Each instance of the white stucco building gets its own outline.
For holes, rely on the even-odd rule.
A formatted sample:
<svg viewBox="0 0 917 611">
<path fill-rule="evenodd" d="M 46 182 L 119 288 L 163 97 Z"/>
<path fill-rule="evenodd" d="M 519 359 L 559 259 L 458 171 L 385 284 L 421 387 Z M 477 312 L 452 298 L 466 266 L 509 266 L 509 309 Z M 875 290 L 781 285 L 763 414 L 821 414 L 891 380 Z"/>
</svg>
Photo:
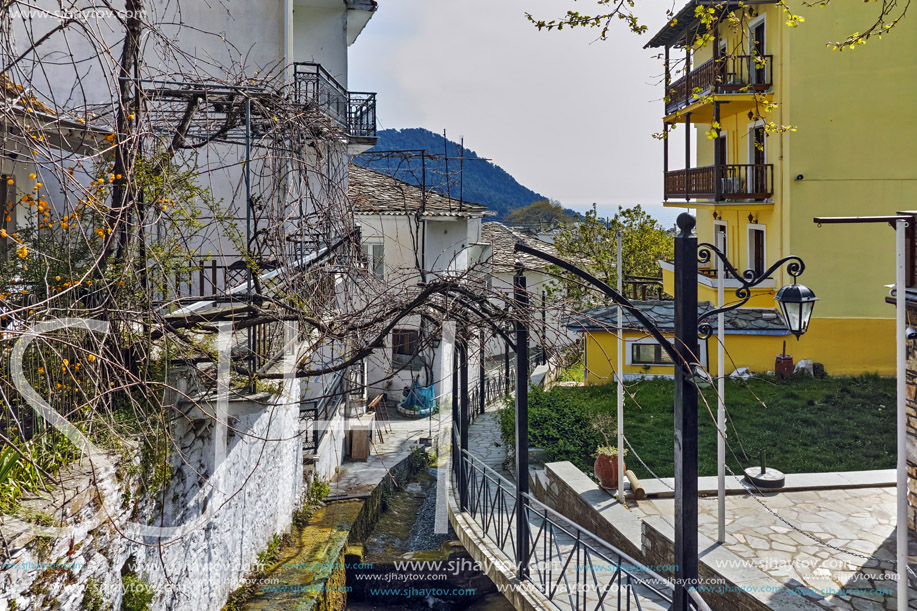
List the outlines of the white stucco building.
<svg viewBox="0 0 917 611">
<path fill-rule="evenodd" d="M 48 206 L 9 206 L 9 220 L 0 220 L 5 235 L 68 221 L 87 197 L 85 184 L 100 179 L 114 186 L 122 176 L 108 178 L 107 166 L 124 140 L 147 155 L 170 150 L 176 168 L 188 172 L 199 189 L 186 200 L 146 201 L 143 238 L 151 254 L 172 247 L 172 225 L 181 210 L 201 213 L 181 247 L 191 263 L 156 285 L 139 287 L 155 301 L 158 319 L 185 330 L 196 317 L 211 327 L 230 327 L 232 368 L 264 374 L 288 373 L 295 366 L 333 364 L 343 348 L 280 316 L 261 322 L 249 312 L 251 303 L 265 308 L 274 287 L 289 288 L 292 278 L 320 265 L 323 287 L 309 305 L 313 317 L 331 318 L 339 304 L 334 258 L 356 229 L 347 198 L 349 158 L 375 144 L 375 95 L 348 90 L 348 51 L 377 8 L 374 0 L 227 0 L 216 2 L 144 1 L 140 55 L 120 82 L 118 64 L 125 38 L 124 20 L 103 16 L 86 17 L 87 36 L 76 26 L 61 27 L 60 1 L 36 0 L 28 8 L 43 13 L 27 18 L 4 12 L 0 64 L 11 66 L 0 88 L 0 169 L 3 203 L 17 202 L 28 193 Z M 124 573 L 136 574 L 154 593 L 152 609 L 221 609 L 273 536 L 287 529 L 313 478 L 331 479 L 344 457 L 344 405 L 349 397 L 348 371 L 304 379 L 288 375 L 267 389 L 243 391 L 236 383 L 224 411 L 215 388 L 198 383 L 217 377 L 199 354 L 188 364 L 172 364 L 170 383 L 182 390 L 163 403 L 175 445 L 173 478 L 162 494 L 162 505 L 112 514 L 128 534 L 136 517 L 171 528 L 205 516 L 207 524 L 164 546 L 157 537 L 118 537 L 111 528 L 87 532 L 76 553 L 62 540 L 53 542 L 48 562 L 65 561 L 83 566 L 66 582 L 32 589 L 35 573 L 7 571 L 0 588 L 0 608 L 40 608 L 48 604 L 79 609 L 88 580 L 97 584 L 106 605 L 121 606 Z M 38 560 L 32 538 L 8 538 L 19 560 Z M 121 498 L 121 484 L 110 472 L 97 474 L 106 497 Z M 207 477 L 217 470 L 217 449 L 227 451 L 218 497 Z M 152 275 L 167 268 L 153 255 L 135 265 Z M 126 99 L 119 105 L 118 85 L 126 83 Z M 108 185 L 99 197 L 103 207 L 110 193 Z"/>
</svg>

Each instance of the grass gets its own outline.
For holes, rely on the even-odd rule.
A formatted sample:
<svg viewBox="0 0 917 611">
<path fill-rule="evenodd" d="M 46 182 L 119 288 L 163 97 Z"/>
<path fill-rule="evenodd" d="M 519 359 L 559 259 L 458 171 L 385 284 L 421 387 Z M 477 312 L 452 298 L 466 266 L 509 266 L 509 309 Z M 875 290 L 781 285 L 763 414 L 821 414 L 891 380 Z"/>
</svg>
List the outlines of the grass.
<svg viewBox="0 0 917 611">
<path fill-rule="evenodd" d="M 806 376 L 780 380 L 761 376 L 746 382 L 727 380 L 725 392 L 727 413 L 727 465 L 736 473 L 759 463 L 761 450 L 767 450 L 767 464 L 786 473 L 843 471 L 891 468 L 895 467 L 895 380 L 871 376 L 816 379 Z M 616 414 L 615 385 L 584 387 L 557 387 L 546 393 L 535 389 L 530 395 L 530 445 L 544 448 L 550 461 L 568 460 L 591 474 L 595 448 L 602 443 L 600 433 L 590 426 L 596 413 Z M 625 407 L 624 433 L 644 462 L 660 477 L 674 476 L 673 381 L 658 379 L 629 384 Z M 712 415 L 716 413 L 716 388 L 704 391 L 699 407 L 699 471 L 701 476 L 716 476 L 716 430 Z M 511 409 L 502 411 L 500 421 L 504 441 L 511 447 L 514 414 Z M 631 453 L 626 464 L 640 477 L 653 477 Z"/>
</svg>

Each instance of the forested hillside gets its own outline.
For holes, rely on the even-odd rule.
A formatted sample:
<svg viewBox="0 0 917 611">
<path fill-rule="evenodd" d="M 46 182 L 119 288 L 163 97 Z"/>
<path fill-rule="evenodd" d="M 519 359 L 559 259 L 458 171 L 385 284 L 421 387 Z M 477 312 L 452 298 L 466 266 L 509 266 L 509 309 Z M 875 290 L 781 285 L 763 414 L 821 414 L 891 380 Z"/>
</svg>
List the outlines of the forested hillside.
<svg viewBox="0 0 917 611">
<path fill-rule="evenodd" d="M 472 150 L 464 149 L 457 143 L 450 140 L 444 142 L 443 136 L 422 128 L 388 129 L 378 132 L 379 140 L 376 147 L 356 158 L 357 163 L 386 173 L 413 184 L 421 185 L 466 201 L 483 204 L 497 213 L 499 219 L 504 219 L 510 211 L 547 198 L 523 186 L 498 165 L 484 159 Z M 413 151 L 409 154 L 399 153 L 385 153 L 385 151 Z"/>
</svg>

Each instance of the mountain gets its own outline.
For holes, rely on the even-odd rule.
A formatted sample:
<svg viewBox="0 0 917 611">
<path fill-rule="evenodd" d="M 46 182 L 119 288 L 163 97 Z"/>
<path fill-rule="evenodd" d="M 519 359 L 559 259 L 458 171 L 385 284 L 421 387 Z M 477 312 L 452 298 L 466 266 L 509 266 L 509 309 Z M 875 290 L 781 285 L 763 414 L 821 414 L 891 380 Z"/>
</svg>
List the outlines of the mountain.
<svg viewBox="0 0 917 611">
<path fill-rule="evenodd" d="M 505 219 L 510 211 L 547 198 L 519 184 L 513 177 L 500 167 L 459 144 L 423 128 L 387 129 L 378 132 L 378 142 L 375 147 L 355 158 L 356 163 L 388 174 L 411 184 L 421 185 L 457 199 L 461 196 L 466 201 L 481 204 L 498 213 L 497 219 Z M 410 151 L 398 153 L 391 151 Z"/>
</svg>

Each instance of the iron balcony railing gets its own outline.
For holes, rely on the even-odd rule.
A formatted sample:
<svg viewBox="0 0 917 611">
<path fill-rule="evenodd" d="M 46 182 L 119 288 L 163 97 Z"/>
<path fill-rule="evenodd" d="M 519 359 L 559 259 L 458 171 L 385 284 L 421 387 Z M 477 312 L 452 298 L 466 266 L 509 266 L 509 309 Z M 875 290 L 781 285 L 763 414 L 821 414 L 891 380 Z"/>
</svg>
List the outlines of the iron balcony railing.
<svg viewBox="0 0 917 611">
<path fill-rule="evenodd" d="M 772 198 L 774 190 L 773 164 L 723 164 L 718 167 L 712 165 L 664 172 L 664 199 L 711 199 L 715 201 L 730 200 L 766 200 Z M 717 192 L 717 174 L 719 174 L 719 192 Z"/>
<path fill-rule="evenodd" d="M 529 524 L 529 562 L 528 581 L 560 611 L 600 611 L 644 608 L 648 606 L 672 607 L 674 588 L 671 582 L 543 504 L 529 494 L 524 494 L 524 516 Z M 512 566 L 519 566 L 516 541 L 517 490 L 515 486 L 465 450 L 461 463 L 468 489 L 467 506 L 462 509 L 481 530 L 486 538 L 509 558 Z M 709 608 L 696 592 L 691 590 L 689 608 L 705 611 Z"/>
<path fill-rule="evenodd" d="M 666 114 L 670 114 L 693 103 L 706 94 L 747 93 L 762 92 L 771 89 L 773 81 L 772 55 L 755 56 L 751 55 L 731 55 L 709 60 L 701 64 L 668 86 L 666 92 Z"/>
<path fill-rule="evenodd" d="M 321 64 L 306 62 L 296 62 L 294 66 L 294 94 L 298 102 L 307 105 L 313 105 L 345 128 L 351 137 L 376 137 L 376 93 L 348 92 Z"/>
</svg>

